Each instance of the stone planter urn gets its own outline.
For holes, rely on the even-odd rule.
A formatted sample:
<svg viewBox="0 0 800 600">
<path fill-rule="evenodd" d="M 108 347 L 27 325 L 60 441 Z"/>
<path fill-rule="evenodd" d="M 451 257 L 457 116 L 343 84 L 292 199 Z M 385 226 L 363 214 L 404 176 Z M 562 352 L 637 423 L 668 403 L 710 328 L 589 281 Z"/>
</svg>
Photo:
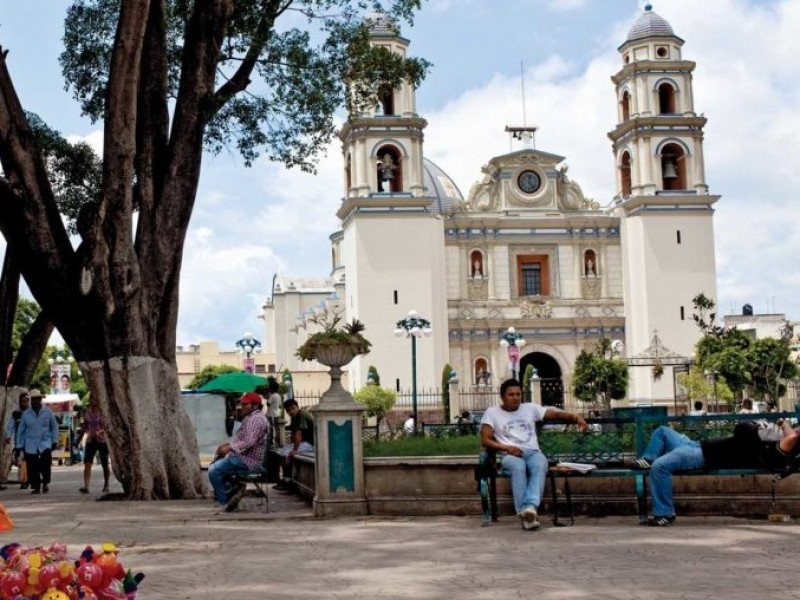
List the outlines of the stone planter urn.
<svg viewBox="0 0 800 600">
<path fill-rule="evenodd" d="M 320 400 L 320 404 L 326 404 L 335 403 L 340 404 L 345 403 L 350 404 L 354 403 L 352 396 L 341 386 L 342 367 L 348 364 L 354 359 L 357 354 L 357 349 L 353 346 L 349 344 L 327 344 L 323 345 L 318 345 L 315 351 L 316 359 L 318 362 L 330 368 L 329 373 L 331 380 L 331 384 L 327 391 L 323 394 Z"/>
</svg>

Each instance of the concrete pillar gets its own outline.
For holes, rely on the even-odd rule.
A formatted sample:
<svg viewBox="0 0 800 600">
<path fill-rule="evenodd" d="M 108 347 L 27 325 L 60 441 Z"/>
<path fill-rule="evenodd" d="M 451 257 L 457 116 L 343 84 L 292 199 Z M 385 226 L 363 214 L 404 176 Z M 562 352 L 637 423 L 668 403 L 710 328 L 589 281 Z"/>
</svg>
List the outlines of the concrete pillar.
<svg viewBox="0 0 800 600">
<path fill-rule="evenodd" d="M 331 371 L 332 386 L 322 397 L 318 406 L 312 410 L 315 420 L 315 468 L 316 490 L 313 502 L 314 516 L 321 517 L 366 515 L 368 509 L 365 494 L 364 483 L 362 421 L 364 407 L 353 400 L 352 395 L 340 385 L 341 370 L 339 366 L 332 366 Z"/>
<path fill-rule="evenodd" d="M 530 384 L 531 388 L 531 399 L 533 404 L 542 405 L 541 392 L 541 380 L 539 377 L 531 378 Z"/>
</svg>

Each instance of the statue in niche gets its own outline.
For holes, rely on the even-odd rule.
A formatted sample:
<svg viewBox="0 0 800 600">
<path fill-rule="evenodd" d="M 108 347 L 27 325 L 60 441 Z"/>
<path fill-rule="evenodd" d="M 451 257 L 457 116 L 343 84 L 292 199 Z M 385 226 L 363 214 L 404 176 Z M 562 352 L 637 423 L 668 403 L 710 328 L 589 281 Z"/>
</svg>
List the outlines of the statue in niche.
<svg viewBox="0 0 800 600">
<path fill-rule="evenodd" d="M 593 253 L 587 252 L 585 255 L 584 273 L 586 277 L 596 277 L 597 275 L 596 265 Z"/>
<path fill-rule="evenodd" d="M 378 170 L 378 178 L 379 190 L 380 192 L 391 191 L 391 181 L 395 178 L 394 171 L 398 169 L 398 165 L 395 163 L 391 154 L 387 153 L 377 162 Z"/>
<path fill-rule="evenodd" d="M 472 271 L 472 279 L 483 279 L 482 258 L 482 254 L 478 253 L 473 254 Z"/>
</svg>

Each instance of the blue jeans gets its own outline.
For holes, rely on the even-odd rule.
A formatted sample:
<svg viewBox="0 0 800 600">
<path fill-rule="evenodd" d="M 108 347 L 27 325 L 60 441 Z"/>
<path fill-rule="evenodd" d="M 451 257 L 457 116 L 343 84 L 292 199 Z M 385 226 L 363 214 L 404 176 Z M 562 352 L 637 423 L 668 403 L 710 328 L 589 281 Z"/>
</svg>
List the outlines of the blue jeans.
<svg viewBox="0 0 800 600">
<path fill-rule="evenodd" d="M 507 454 L 503 456 L 501 464 L 504 472 L 510 475 L 513 498 L 516 512 L 518 513 L 525 508 L 532 507 L 538 509 L 544 490 L 548 466 L 547 459 L 540 450 L 524 449 L 522 458 Z"/>
<path fill-rule="evenodd" d="M 225 458 L 217 460 L 210 465 L 208 471 L 209 479 L 213 489 L 215 499 L 220 505 L 224 505 L 228 502 L 233 491 L 232 478 L 237 475 L 246 475 L 250 470 L 246 464 L 238 457 L 234 456 L 229 456 Z"/>
<path fill-rule="evenodd" d="M 704 460 L 700 444 L 666 426 L 660 426 L 653 433 L 642 457 L 651 462 L 650 478 L 649 482 L 654 516 L 670 517 L 675 515 L 673 500 L 672 475 L 675 471 L 697 469 L 704 467 Z"/>
</svg>

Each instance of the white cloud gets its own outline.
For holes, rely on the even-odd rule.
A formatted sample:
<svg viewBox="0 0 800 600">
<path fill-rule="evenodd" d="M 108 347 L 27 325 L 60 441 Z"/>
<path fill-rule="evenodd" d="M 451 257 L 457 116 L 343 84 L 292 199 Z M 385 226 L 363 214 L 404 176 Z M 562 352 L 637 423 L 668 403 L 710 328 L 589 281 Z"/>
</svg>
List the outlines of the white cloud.
<svg viewBox="0 0 800 600">
<path fill-rule="evenodd" d="M 566 12 L 581 9 L 587 4 L 587 0 L 549 0 L 548 6 L 551 10 L 559 12 Z"/>
</svg>

